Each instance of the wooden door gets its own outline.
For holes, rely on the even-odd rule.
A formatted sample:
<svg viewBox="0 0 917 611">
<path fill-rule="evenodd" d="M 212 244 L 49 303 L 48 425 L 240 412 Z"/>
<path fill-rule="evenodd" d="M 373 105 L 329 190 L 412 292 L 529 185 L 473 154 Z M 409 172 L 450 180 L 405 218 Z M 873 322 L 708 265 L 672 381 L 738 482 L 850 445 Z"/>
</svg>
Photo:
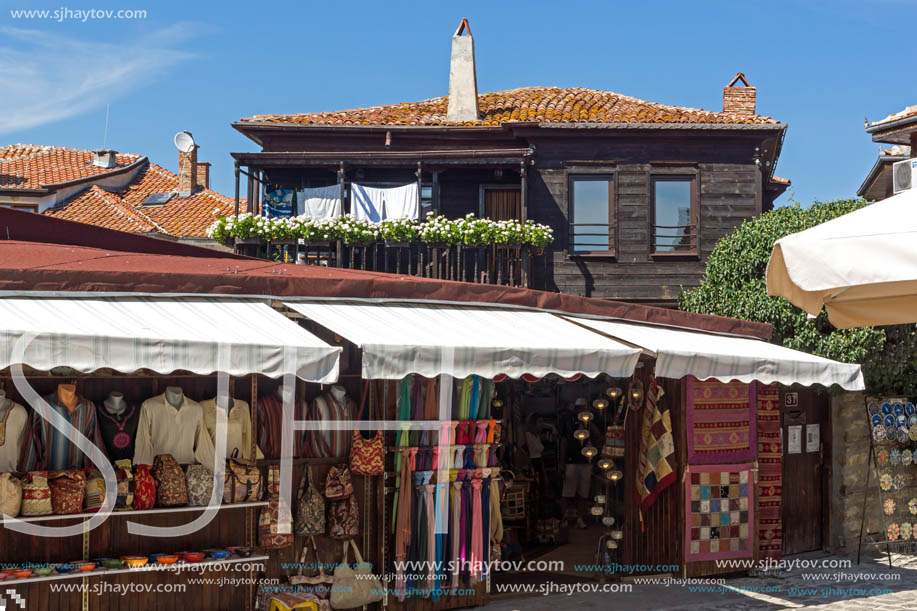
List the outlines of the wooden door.
<svg viewBox="0 0 917 611">
<path fill-rule="evenodd" d="M 521 220 L 521 194 L 519 188 L 484 188 L 484 218 L 488 218 L 494 220 Z"/>
<path fill-rule="evenodd" d="M 780 394 L 782 418 L 783 456 L 783 484 L 782 488 L 783 518 L 783 553 L 787 555 L 822 549 L 824 532 L 827 524 L 826 504 L 829 499 L 826 493 L 828 466 L 830 462 L 828 454 L 830 440 L 830 406 L 827 394 L 806 388 L 781 388 Z"/>
</svg>

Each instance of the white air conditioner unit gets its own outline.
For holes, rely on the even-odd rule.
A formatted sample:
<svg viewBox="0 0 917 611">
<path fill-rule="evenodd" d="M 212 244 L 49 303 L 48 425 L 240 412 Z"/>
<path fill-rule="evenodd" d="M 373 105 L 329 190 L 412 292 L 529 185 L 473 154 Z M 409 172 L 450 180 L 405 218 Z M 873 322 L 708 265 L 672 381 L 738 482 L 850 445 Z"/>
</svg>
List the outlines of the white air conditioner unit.
<svg viewBox="0 0 917 611">
<path fill-rule="evenodd" d="M 893 193 L 897 193 L 914 188 L 917 183 L 917 158 L 913 158 L 907 160 L 894 163 L 892 175 L 893 185 Z"/>
</svg>

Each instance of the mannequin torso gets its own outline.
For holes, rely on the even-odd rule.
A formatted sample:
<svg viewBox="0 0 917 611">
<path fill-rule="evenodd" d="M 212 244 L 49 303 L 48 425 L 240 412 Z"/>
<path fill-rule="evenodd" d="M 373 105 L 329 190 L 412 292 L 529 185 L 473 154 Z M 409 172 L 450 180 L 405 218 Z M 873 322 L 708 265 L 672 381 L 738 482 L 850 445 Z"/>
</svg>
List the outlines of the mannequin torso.
<svg viewBox="0 0 917 611">
<path fill-rule="evenodd" d="M 76 392 L 76 386 L 73 384 L 59 384 L 57 391 L 57 400 L 59 404 L 67 408 L 68 412 L 72 413 L 78 402 L 78 398 Z"/>
<path fill-rule="evenodd" d="M 180 387 L 174 386 L 168 386 L 166 389 L 164 394 L 167 402 L 177 409 L 180 409 L 184 401 L 183 391 Z"/>
<path fill-rule="evenodd" d="M 103 403 L 104 408 L 109 414 L 117 416 L 122 416 L 127 406 L 122 393 L 113 390 Z"/>
</svg>

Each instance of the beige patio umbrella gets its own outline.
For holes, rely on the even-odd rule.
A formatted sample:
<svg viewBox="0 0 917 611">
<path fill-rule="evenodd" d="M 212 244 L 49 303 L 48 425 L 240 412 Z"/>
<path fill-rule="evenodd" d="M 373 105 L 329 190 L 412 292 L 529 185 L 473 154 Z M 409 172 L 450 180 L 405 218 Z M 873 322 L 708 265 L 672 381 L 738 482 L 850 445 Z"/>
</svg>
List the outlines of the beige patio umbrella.
<svg viewBox="0 0 917 611">
<path fill-rule="evenodd" d="M 767 294 L 784 297 L 813 316 L 826 309 L 830 322 L 838 328 L 909 323 L 917 322 L 917 190 L 909 190 L 801 232 L 784 237 L 775 243 L 767 269 Z"/>
</svg>

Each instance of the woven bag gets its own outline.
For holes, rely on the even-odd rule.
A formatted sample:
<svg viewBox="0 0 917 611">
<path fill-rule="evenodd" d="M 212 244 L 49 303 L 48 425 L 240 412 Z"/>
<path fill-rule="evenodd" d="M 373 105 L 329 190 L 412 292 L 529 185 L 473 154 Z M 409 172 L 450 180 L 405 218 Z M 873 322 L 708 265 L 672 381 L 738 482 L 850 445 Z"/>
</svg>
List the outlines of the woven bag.
<svg viewBox="0 0 917 611">
<path fill-rule="evenodd" d="M 299 535 L 307 535 L 324 534 L 326 525 L 325 514 L 325 499 L 314 484 L 311 465 L 304 470 L 298 495 L 296 517 L 294 527 L 295 533 Z"/>
<path fill-rule="evenodd" d="M 155 481 L 157 502 L 160 507 L 168 507 L 188 505 L 188 493 L 184 473 L 174 457 L 169 454 L 155 456 L 153 468 L 151 472 Z"/>
<path fill-rule="evenodd" d="M 350 462 L 351 471 L 356 474 L 365 475 L 381 475 L 384 470 L 384 433 L 380 428 L 370 440 L 365 439 L 359 429 L 355 429 L 352 434 Z M 375 385 L 367 380 L 364 387 L 361 403 L 357 417 L 357 421 L 362 420 L 363 411 L 368 395 L 370 407 L 369 412 L 369 419 L 373 419 L 373 408 L 376 404 L 375 395 Z"/>
</svg>

